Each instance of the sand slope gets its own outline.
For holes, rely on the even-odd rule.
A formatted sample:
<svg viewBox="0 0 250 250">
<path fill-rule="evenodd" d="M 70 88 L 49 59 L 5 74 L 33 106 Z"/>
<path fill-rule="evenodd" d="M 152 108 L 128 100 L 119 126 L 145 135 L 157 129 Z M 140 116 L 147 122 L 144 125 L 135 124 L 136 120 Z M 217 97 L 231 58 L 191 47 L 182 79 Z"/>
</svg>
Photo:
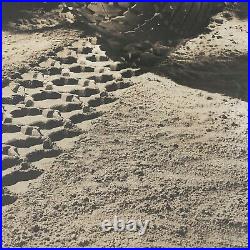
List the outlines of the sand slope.
<svg viewBox="0 0 250 250">
<path fill-rule="evenodd" d="M 247 242 L 246 198 L 247 186 L 247 146 L 246 142 L 247 124 L 247 104 L 241 101 L 179 86 L 169 80 L 149 74 L 134 80 L 139 83 L 130 88 L 110 110 L 94 124 L 92 129 L 84 134 L 73 150 L 61 155 L 42 177 L 41 183 L 36 188 L 32 188 L 12 206 L 4 208 L 4 241 L 6 246 L 111 246 L 128 246 L 132 247 L 147 246 L 161 247 L 192 246 L 246 246 Z M 135 234 L 123 233 L 102 233 L 98 225 L 104 219 L 112 219 L 114 215 L 130 218 L 142 217 L 151 221 L 150 229 L 145 236 L 140 237 Z"/>
</svg>

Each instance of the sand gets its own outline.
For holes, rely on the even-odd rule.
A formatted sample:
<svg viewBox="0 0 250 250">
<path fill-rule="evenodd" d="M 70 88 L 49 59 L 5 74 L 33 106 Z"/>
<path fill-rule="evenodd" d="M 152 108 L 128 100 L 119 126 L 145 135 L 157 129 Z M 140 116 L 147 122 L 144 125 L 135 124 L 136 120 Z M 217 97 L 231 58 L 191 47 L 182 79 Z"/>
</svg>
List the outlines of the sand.
<svg viewBox="0 0 250 250">
<path fill-rule="evenodd" d="M 248 130 L 247 121 L 247 19 L 230 12 L 230 19 L 226 12 L 215 17 L 209 32 L 182 42 L 163 63 L 143 74 L 127 68 L 113 71 L 114 63 L 111 58 L 103 58 L 104 62 L 89 62 L 89 68 L 98 71 L 106 66 L 109 74 L 91 72 L 77 73 L 70 60 L 83 59 L 79 54 L 73 56 L 71 50 L 95 48 L 99 58 L 105 51 L 92 41 L 84 45 L 68 45 L 75 41 L 89 40 L 82 31 L 55 28 L 55 30 L 24 33 L 3 32 L 4 107 L 6 112 L 3 135 L 6 139 L 5 154 L 9 167 L 3 171 L 7 189 L 5 193 L 16 199 L 3 207 L 3 246 L 8 247 L 195 247 L 247 247 L 247 134 Z M 148 231 L 142 236 L 132 232 L 102 232 L 100 225 L 104 219 L 112 220 L 116 216 L 126 219 L 141 219 L 150 221 Z M 29 70 L 51 70 L 51 65 L 40 65 L 49 58 L 62 63 L 64 71 L 55 74 L 53 84 L 41 85 L 44 80 L 40 75 L 35 75 Z M 14 105 L 23 95 L 14 98 L 13 79 L 26 86 L 26 99 Z M 80 78 L 93 76 L 96 83 L 88 83 L 84 92 L 79 92 Z M 115 83 L 108 82 L 111 74 L 114 81 L 118 73 L 124 74 L 122 85 L 116 78 Z M 32 81 L 21 81 L 17 74 L 28 72 L 24 77 Z M 79 114 L 79 103 L 84 103 L 83 113 Z M 43 108 L 52 108 L 56 111 L 52 114 Z M 62 50 L 65 47 L 71 51 L 71 56 Z M 28 163 L 22 161 L 24 155 L 28 156 Z M 38 133 L 49 135 L 50 141 Z M 76 91 L 76 96 L 69 95 L 69 91 Z M 51 86 L 55 91 L 49 94 Z M 72 79 L 67 81 L 68 73 Z M 232 86 L 237 86 L 237 93 Z M 16 110 L 19 104 L 21 110 Z"/>
</svg>

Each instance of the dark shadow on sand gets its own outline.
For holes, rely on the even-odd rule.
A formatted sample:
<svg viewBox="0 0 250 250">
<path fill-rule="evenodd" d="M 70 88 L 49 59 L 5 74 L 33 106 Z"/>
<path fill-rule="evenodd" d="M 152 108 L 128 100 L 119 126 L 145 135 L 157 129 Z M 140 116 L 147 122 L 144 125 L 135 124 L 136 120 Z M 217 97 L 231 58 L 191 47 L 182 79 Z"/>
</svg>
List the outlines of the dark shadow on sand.
<svg viewBox="0 0 250 250">
<path fill-rule="evenodd" d="M 162 76 L 166 76 L 170 78 L 180 85 L 184 85 L 192 88 L 199 89 L 214 93 L 218 93 L 237 98 L 248 101 L 248 55 L 243 55 L 231 58 L 230 57 L 230 61 L 216 59 L 205 61 L 193 63 L 185 63 L 179 64 L 169 61 L 164 62 L 159 65 L 153 69 L 149 70 L 152 72 L 158 74 Z"/>
</svg>

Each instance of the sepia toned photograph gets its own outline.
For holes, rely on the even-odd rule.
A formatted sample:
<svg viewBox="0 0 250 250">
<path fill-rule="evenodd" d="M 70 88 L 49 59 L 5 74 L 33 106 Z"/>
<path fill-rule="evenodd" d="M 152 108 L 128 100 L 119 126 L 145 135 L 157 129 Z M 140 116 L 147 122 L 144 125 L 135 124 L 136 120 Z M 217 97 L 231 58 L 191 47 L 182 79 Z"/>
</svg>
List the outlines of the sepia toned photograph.
<svg viewBox="0 0 250 250">
<path fill-rule="evenodd" d="M 247 248 L 248 244 L 248 2 L 2 2 L 2 248 L 222 248 Z"/>
</svg>

